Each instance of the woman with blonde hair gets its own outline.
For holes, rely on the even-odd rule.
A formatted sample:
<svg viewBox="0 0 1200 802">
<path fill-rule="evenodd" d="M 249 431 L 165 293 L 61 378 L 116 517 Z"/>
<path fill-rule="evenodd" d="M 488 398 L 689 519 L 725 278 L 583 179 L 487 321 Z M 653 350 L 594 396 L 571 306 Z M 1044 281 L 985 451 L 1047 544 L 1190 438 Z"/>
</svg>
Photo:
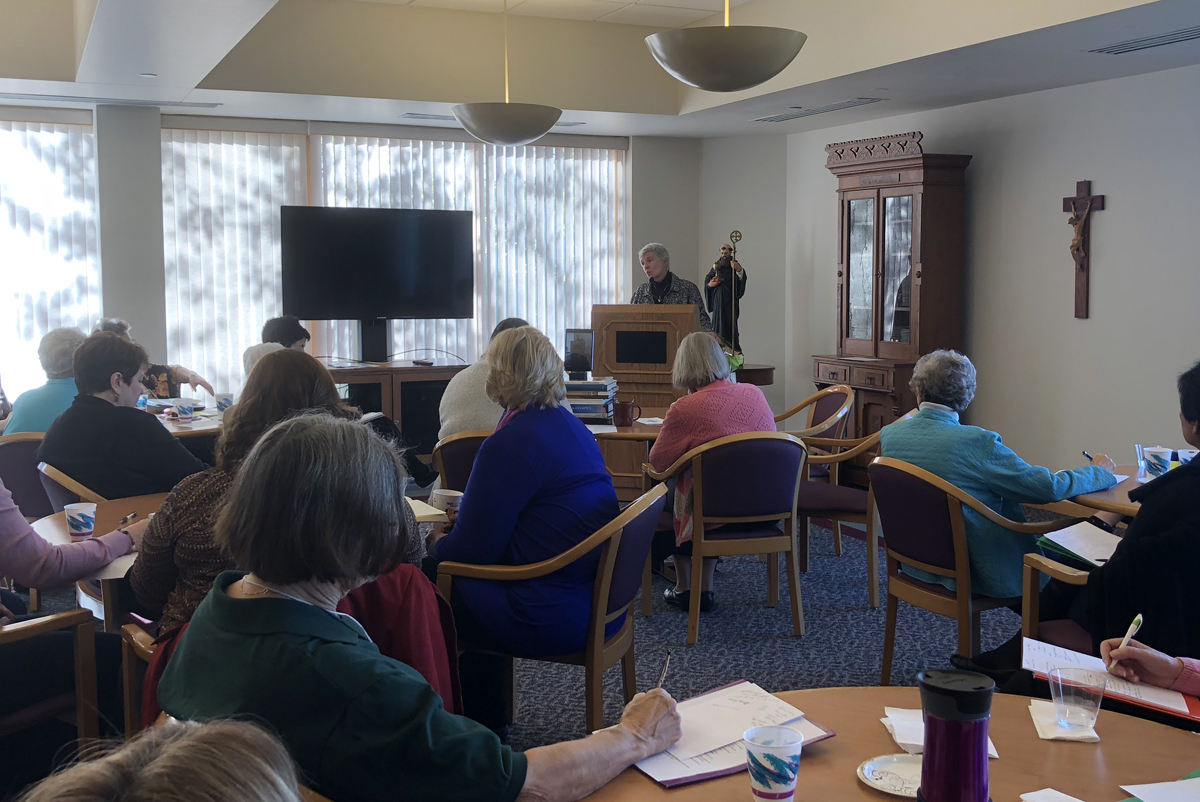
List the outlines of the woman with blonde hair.
<svg viewBox="0 0 1200 802">
<path fill-rule="evenodd" d="M 564 365 L 547 337 L 529 325 L 501 332 L 489 345 L 486 394 L 506 411 L 478 452 L 454 525 L 431 550 L 434 559 L 480 564 L 520 565 L 540 562 L 572 548 L 618 515 L 617 497 L 594 436 L 565 406 Z M 453 603 L 459 634 L 464 640 L 516 656 L 545 657 L 582 651 L 591 608 L 592 587 L 599 558 L 598 552 L 548 576 L 523 582 L 495 582 L 462 578 L 454 583 Z M 460 663 L 465 711 L 468 715 L 495 730 L 504 727 L 503 672 L 484 664 L 487 656 L 470 653 Z M 623 623 L 613 621 L 613 633 Z"/>
<path fill-rule="evenodd" d="M 249 722 L 217 721 L 205 724 L 173 720 L 149 729 L 124 745 L 95 753 L 40 782 L 23 795 L 20 802 L 156 802 L 168 799 L 178 802 L 302 802 L 295 766 L 283 745 L 266 731 Z"/>
</svg>

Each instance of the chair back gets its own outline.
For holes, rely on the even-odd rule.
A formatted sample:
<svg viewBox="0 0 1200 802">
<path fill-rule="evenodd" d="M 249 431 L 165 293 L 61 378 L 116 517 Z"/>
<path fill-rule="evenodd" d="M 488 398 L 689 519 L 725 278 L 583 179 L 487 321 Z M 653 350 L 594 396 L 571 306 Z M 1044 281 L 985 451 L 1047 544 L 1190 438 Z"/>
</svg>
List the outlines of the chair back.
<svg viewBox="0 0 1200 802">
<path fill-rule="evenodd" d="M 465 490 L 477 453 L 483 442 L 493 430 L 474 430 L 459 433 L 443 439 L 435 445 L 432 456 L 433 466 L 438 472 L 442 489 L 453 490 L 461 492 Z"/>
<path fill-rule="evenodd" d="M 948 493 L 946 487 L 954 487 L 930 473 L 908 463 L 888 458 L 875 458 L 868 469 L 875 505 L 886 540 L 889 556 L 937 574 L 955 578 L 968 563 L 961 502 Z"/>
<path fill-rule="evenodd" d="M 36 454 L 44 435 L 32 432 L 0 436 L 0 480 L 13 496 L 13 501 L 26 518 L 39 519 L 55 512 L 40 479 Z"/>
<path fill-rule="evenodd" d="M 847 385 L 835 385 L 821 390 L 786 411 L 775 416 L 776 424 L 782 424 L 806 410 L 804 429 L 786 428 L 789 433 L 802 438 L 821 435 L 828 437 L 840 438 L 845 436 L 849 419 L 849 413 L 854 401 L 854 390 Z"/>
<path fill-rule="evenodd" d="M 755 520 L 786 519 L 795 513 L 799 483 L 807 461 L 807 449 L 799 439 L 783 432 L 752 432 L 719 438 L 697 449 L 692 460 L 694 507 L 695 515 L 711 522 L 729 523 L 742 519 Z"/>
<path fill-rule="evenodd" d="M 41 483 L 55 513 L 62 512 L 67 504 L 76 503 L 80 501 L 98 503 L 108 500 L 47 463 L 41 462 L 37 466 L 40 473 Z"/>
<path fill-rule="evenodd" d="M 645 565 L 660 515 L 665 503 L 666 485 L 660 485 L 644 495 L 622 513 L 618 520 L 623 522 L 613 561 L 607 599 L 606 616 L 614 615 L 628 608 L 640 588 Z"/>
<path fill-rule="evenodd" d="M 0 627 L 0 648 L 56 631 L 73 630 L 75 694 L 64 693 L 0 717 L 0 736 L 5 736 L 52 719 L 71 708 L 75 708 L 77 730 L 80 746 L 85 747 L 99 736 L 97 697 L 97 675 L 95 645 L 95 621 L 88 610 L 73 610 L 66 612 L 28 620 Z"/>
</svg>

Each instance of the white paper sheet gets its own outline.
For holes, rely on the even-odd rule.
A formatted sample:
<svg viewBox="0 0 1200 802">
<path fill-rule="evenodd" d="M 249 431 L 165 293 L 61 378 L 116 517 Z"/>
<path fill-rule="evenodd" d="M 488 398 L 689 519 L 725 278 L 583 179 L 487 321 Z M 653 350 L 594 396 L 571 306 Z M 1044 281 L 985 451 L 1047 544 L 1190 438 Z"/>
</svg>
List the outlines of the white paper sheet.
<svg viewBox="0 0 1200 802">
<path fill-rule="evenodd" d="M 645 417 L 641 418 L 638 418 L 636 422 L 648 425 L 661 425 L 663 422 L 663 418 L 659 417 Z"/>
<path fill-rule="evenodd" d="M 1118 474 L 1114 474 L 1118 484 L 1119 484 L 1125 481 L 1129 478 L 1129 475 Z"/>
<path fill-rule="evenodd" d="M 1173 782 L 1120 786 L 1123 790 L 1145 802 L 1197 802 L 1200 798 L 1200 777 Z"/>
<path fill-rule="evenodd" d="M 1104 530 L 1090 523 L 1084 521 L 1072 526 L 1045 534 L 1046 538 L 1094 565 L 1099 565 L 1108 561 L 1121 541 L 1119 537 Z"/>
<path fill-rule="evenodd" d="M 745 744 L 739 735 L 739 740 L 711 751 L 686 759 L 680 759 L 666 752 L 641 760 L 636 766 L 659 783 L 668 783 L 717 772 L 743 767 L 746 760 Z M 825 731 L 803 718 L 780 723 L 800 732 L 807 742 L 826 735 Z"/>
<path fill-rule="evenodd" d="M 615 425 L 587 424 L 586 427 L 592 434 L 607 434 L 616 433 L 618 430 Z"/>
<path fill-rule="evenodd" d="M 798 709 L 770 694 L 754 683 L 744 682 L 679 703 L 677 708 L 682 720 L 682 736 L 668 751 L 675 759 L 688 760 L 740 740 L 746 730 L 758 726 L 781 724 L 803 715 Z"/>
<path fill-rule="evenodd" d="M 1020 795 L 1021 802 L 1083 802 L 1076 798 L 1052 789 L 1047 788 L 1037 791 Z"/>
<path fill-rule="evenodd" d="M 880 719 L 899 746 L 910 754 L 921 754 L 923 750 L 924 726 L 923 714 L 921 709 L 905 709 L 889 707 L 885 707 L 885 718 Z M 988 744 L 989 758 L 998 758 L 998 754 L 993 743 L 989 737 Z"/>
<path fill-rule="evenodd" d="M 1044 674 L 1055 668 L 1080 668 L 1101 673 L 1107 673 L 1103 661 L 1099 658 L 1066 649 L 1042 642 L 1024 638 L 1022 668 Z M 1108 674 L 1106 695 L 1131 699 L 1188 715 L 1189 710 L 1184 696 L 1176 691 L 1131 682 Z"/>
</svg>

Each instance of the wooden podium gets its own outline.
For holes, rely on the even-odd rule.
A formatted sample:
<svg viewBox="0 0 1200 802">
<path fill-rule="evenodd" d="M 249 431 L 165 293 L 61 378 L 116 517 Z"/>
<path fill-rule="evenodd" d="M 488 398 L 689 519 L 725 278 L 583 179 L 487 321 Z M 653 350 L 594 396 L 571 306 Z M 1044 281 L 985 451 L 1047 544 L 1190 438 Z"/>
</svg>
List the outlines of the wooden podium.
<svg viewBox="0 0 1200 802">
<path fill-rule="evenodd" d="M 594 334 L 593 376 L 611 376 L 618 382 L 620 401 L 634 401 L 644 408 L 666 408 L 684 393 L 672 388 L 671 375 L 676 353 L 683 338 L 695 331 L 700 331 L 698 308 L 694 305 L 597 305 L 592 308 L 592 327 Z"/>
</svg>

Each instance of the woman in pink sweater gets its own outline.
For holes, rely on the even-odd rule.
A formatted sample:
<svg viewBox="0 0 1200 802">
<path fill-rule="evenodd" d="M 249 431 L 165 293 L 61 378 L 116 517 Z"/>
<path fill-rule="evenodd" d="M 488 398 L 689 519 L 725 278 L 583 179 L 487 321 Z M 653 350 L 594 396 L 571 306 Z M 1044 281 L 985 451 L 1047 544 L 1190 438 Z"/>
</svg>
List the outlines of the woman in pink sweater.
<svg viewBox="0 0 1200 802">
<path fill-rule="evenodd" d="M 698 332 L 689 335 L 681 342 L 673 367 L 673 385 L 689 392 L 669 408 L 648 460 L 656 471 L 663 471 L 691 449 L 722 437 L 749 432 L 776 431 L 774 415 L 758 386 L 738 384 L 731 381 L 729 364 L 718 342 L 711 334 Z M 692 478 L 689 470 L 678 478 L 674 492 L 674 520 L 676 540 L 676 586 L 664 592 L 666 602 L 685 610 L 689 608 L 691 569 L 691 557 L 692 521 Z M 714 602 L 713 581 L 716 559 L 705 559 L 700 603 L 702 612 L 711 609 Z"/>
<path fill-rule="evenodd" d="M 1121 638 L 1102 641 L 1101 654 L 1106 665 L 1114 675 L 1136 683 L 1143 682 L 1147 684 L 1170 689 L 1191 696 L 1200 696 L 1200 659 L 1172 657 L 1132 639 L 1125 647 L 1121 646 Z"/>
</svg>

